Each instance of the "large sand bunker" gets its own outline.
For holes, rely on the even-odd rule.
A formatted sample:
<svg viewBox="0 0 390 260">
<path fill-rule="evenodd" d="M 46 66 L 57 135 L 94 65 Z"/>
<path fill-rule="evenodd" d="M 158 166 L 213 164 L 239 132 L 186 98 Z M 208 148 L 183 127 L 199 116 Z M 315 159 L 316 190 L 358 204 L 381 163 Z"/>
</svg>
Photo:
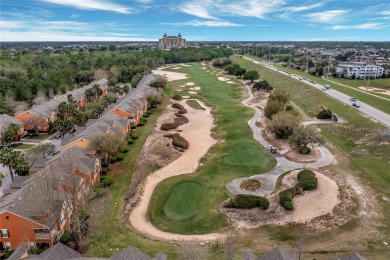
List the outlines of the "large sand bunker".
<svg viewBox="0 0 390 260">
<path fill-rule="evenodd" d="M 169 81 L 181 80 L 184 79 L 188 78 L 188 76 L 186 74 L 182 73 L 166 71 L 164 71 L 160 69 L 156 70 L 152 70 L 153 73 L 164 77 Z"/>
</svg>

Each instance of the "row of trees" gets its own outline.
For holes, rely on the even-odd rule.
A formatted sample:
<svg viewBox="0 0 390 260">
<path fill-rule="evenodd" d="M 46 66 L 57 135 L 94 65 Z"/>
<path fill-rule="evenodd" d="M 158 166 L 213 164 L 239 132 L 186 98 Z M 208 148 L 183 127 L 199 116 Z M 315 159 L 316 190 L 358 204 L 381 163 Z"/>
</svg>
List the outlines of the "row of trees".
<svg viewBox="0 0 390 260">
<path fill-rule="evenodd" d="M 116 51 L 98 50 L 91 52 L 80 52 L 76 53 L 68 52 L 61 52 L 55 55 L 44 53 L 39 54 L 19 53 L 15 55 L 4 51 L 0 57 L 0 97 L 0 112 L 11 113 L 16 111 L 15 101 L 24 101 L 29 107 L 38 93 L 42 93 L 49 98 L 57 94 L 63 93 L 83 85 L 89 83 L 95 79 L 100 79 L 105 77 L 109 78 L 111 87 L 120 82 L 128 82 L 135 87 L 145 73 L 149 73 L 149 70 L 165 64 L 207 60 L 211 60 L 220 57 L 227 57 L 232 54 L 231 49 L 210 47 L 203 47 L 201 48 L 187 48 L 169 52 L 157 50 L 124 50 Z"/>
<path fill-rule="evenodd" d="M 235 76 L 239 77 L 243 77 L 244 80 L 250 80 L 252 83 L 255 80 L 259 79 L 259 75 L 258 71 L 254 70 L 248 71 L 244 68 L 243 68 L 238 64 L 233 63 L 231 59 L 226 58 L 224 59 L 217 59 L 212 62 L 212 66 L 223 69 L 228 73 Z"/>
</svg>

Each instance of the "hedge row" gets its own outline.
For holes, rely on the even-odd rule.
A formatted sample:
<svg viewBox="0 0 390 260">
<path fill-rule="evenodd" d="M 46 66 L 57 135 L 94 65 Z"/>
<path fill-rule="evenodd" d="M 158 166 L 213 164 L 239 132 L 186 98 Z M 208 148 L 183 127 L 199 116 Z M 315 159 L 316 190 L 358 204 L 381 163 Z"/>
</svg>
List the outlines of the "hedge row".
<svg viewBox="0 0 390 260">
<path fill-rule="evenodd" d="M 267 198 L 259 196 L 239 194 L 232 198 L 225 206 L 225 207 L 230 208 L 249 209 L 257 207 L 261 208 L 263 210 L 267 210 L 269 207 L 269 202 Z"/>
<path fill-rule="evenodd" d="M 169 131 L 167 130 L 175 129 L 179 126 L 189 122 L 188 118 L 179 113 L 175 113 L 176 117 L 173 123 L 165 123 L 161 125 L 160 129 L 164 131 Z"/>
<path fill-rule="evenodd" d="M 181 114 L 186 114 L 187 112 L 187 111 L 182 105 L 178 103 L 175 103 L 171 106 L 174 108 L 175 108 L 179 109 L 178 113 Z"/>
<path fill-rule="evenodd" d="M 303 170 L 298 173 L 297 178 L 298 178 L 298 182 L 295 186 L 282 191 L 279 194 L 279 199 L 281 204 L 285 209 L 290 210 L 294 210 L 293 199 L 297 194 L 301 194 L 303 190 L 313 190 L 317 188 L 318 186 L 318 180 L 315 176 L 314 172 L 313 172 L 309 170 Z"/>
<path fill-rule="evenodd" d="M 323 110 L 319 112 L 319 114 L 315 117 L 318 119 L 330 119 L 332 118 L 332 114 L 331 110 L 327 109 L 323 109 Z"/>
</svg>

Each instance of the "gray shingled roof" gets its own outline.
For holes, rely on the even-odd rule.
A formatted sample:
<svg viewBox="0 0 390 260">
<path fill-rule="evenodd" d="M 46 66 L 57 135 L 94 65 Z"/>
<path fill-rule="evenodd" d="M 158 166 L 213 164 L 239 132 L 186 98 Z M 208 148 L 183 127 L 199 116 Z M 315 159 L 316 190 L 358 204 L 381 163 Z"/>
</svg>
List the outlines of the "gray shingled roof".
<svg viewBox="0 0 390 260">
<path fill-rule="evenodd" d="M 243 258 L 241 259 L 246 260 L 256 260 L 256 256 L 252 253 L 250 252 L 246 252 L 243 254 Z"/>
<path fill-rule="evenodd" d="M 26 185 L 31 178 L 31 176 L 15 176 L 10 186 L 10 188 L 20 188 Z"/>
<path fill-rule="evenodd" d="M 121 251 L 110 258 L 110 259 L 115 260 L 124 260 L 122 259 L 131 260 L 150 260 L 154 259 L 144 253 L 138 249 L 134 247 L 131 246 Z"/>
<path fill-rule="evenodd" d="M 28 249 L 28 247 L 26 246 L 20 246 L 16 248 L 16 249 L 11 255 L 8 259 L 9 260 L 17 260 L 21 259 L 22 256 L 27 253 Z"/>
<path fill-rule="evenodd" d="M 20 121 L 6 114 L 0 114 L 0 125 L 2 125 L 5 129 L 8 128 L 9 125 L 13 123 L 20 125 L 22 125 L 24 124 Z"/>
<path fill-rule="evenodd" d="M 40 259 L 49 260 L 65 260 L 75 258 L 77 258 L 81 256 L 81 254 L 72 249 L 67 246 L 62 244 L 63 243 L 57 243 L 57 244 L 40 254 Z"/>
<path fill-rule="evenodd" d="M 298 260 L 298 258 L 288 253 L 282 249 L 278 247 L 279 248 L 275 248 L 263 255 L 258 257 L 257 260 Z"/>
<path fill-rule="evenodd" d="M 343 260 L 366 260 L 366 258 L 365 258 L 359 254 L 355 252 L 353 252 L 347 255 L 348 256 L 343 257 Z"/>
</svg>

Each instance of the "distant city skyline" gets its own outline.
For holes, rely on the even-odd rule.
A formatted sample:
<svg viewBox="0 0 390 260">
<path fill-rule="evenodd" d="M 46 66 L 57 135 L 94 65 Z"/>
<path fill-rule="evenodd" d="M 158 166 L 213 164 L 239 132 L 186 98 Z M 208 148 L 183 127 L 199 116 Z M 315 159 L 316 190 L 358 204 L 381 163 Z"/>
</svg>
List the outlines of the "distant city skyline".
<svg viewBox="0 0 390 260">
<path fill-rule="evenodd" d="M 157 41 L 165 32 L 169 35 L 176 35 L 180 32 L 188 41 L 390 41 L 390 2 L 383 0 L 346 0 L 342 1 L 330 0 L 319 1 L 261 0 L 243 0 L 239 1 L 223 0 L 198 0 L 178 1 L 168 0 L 161 1 L 155 0 L 111 0 L 107 1 L 97 0 L 1 0 L 0 5 L 0 41 Z"/>
</svg>

